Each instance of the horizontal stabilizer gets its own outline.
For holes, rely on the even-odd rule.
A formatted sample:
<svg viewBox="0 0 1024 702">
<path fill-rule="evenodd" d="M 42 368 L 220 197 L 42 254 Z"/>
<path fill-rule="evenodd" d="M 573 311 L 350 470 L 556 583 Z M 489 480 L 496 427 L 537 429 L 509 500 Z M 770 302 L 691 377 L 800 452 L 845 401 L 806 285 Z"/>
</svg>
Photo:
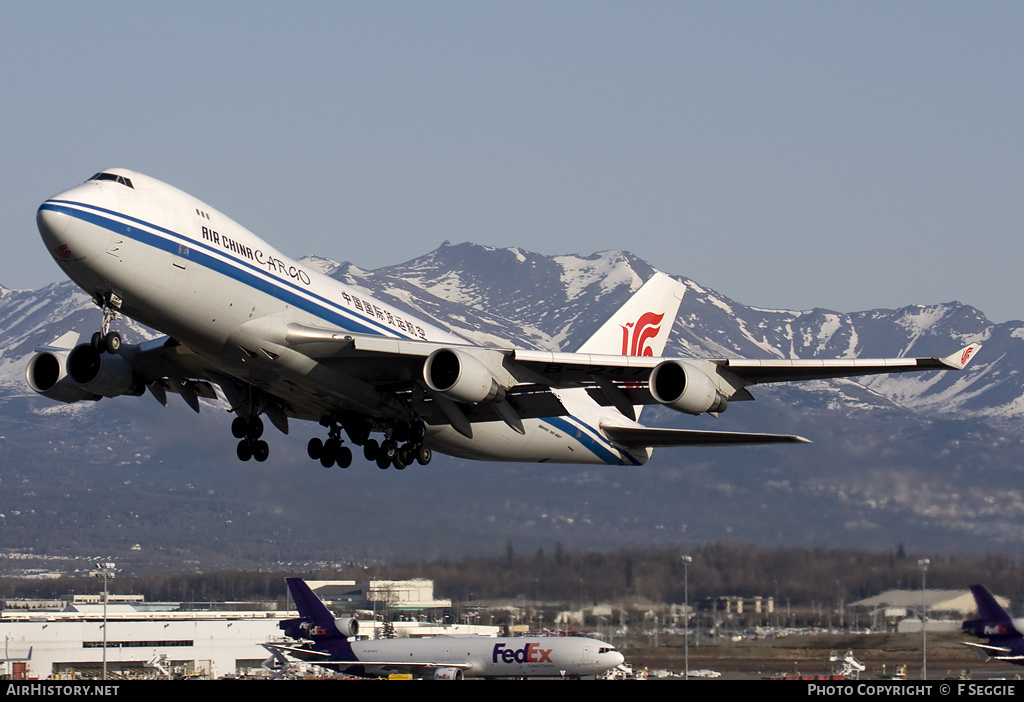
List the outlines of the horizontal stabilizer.
<svg viewBox="0 0 1024 702">
<path fill-rule="evenodd" d="M 1010 653 L 1011 649 L 1005 647 L 979 643 L 975 642 L 960 642 L 964 645 L 972 648 L 978 651 L 984 651 L 989 657 L 994 657 Z"/>
<path fill-rule="evenodd" d="M 623 427 L 602 425 L 601 429 L 612 441 L 626 448 L 645 448 L 691 446 L 713 446 L 791 443 L 811 443 L 808 439 L 794 435 L 670 429 L 635 427 Z"/>
</svg>

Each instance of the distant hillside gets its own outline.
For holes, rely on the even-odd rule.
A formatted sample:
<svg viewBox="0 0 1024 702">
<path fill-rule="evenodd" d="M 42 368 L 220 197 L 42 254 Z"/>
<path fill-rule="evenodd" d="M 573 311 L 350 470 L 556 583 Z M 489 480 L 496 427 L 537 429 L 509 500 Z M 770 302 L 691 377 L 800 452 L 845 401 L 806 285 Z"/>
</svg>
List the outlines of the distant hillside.
<svg viewBox="0 0 1024 702">
<path fill-rule="evenodd" d="M 967 371 L 754 387 L 755 403 L 734 402 L 720 418 L 684 416 L 658 407 L 645 410 L 644 422 L 658 426 L 796 433 L 814 440 L 810 446 L 659 450 L 642 469 L 476 463 L 439 456 L 427 467 L 384 471 L 358 460 L 348 471 L 322 469 L 305 457 L 304 442 L 320 428 L 293 422 L 291 437 L 270 431 L 271 459 L 262 465 L 236 461 L 226 405 L 207 404 L 197 416 L 176 397 L 165 410 L 148 396 L 62 406 L 37 396 L 24 383 L 24 369 L 33 348 L 71 329 L 91 334 L 100 313 L 70 282 L 33 291 L 0 290 L 0 548 L 40 551 L 52 556 L 109 555 L 144 567 L 249 565 L 406 559 L 493 553 L 507 543 L 525 552 L 560 544 L 579 551 L 633 545 L 693 545 L 724 539 L 763 545 L 839 546 L 948 552 L 1015 552 L 1024 500 L 1021 490 L 1024 322 L 992 323 L 979 311 L 956 302 L 857 312 L 767 310 L 744 306 L 685 277 L 687 288 L 668 353 L 696 357 L 868 357 L 947 354 L 973 340 L 985 347 Z M 655 270 L 650 264 L 624 252 L 548 257 L 521 250 L 446 244 L 421 258 L 370 272 L 321 258 L 306 261 L 395 305 L 432 319 L 477 342 L 572 350 Z M 130 342 L 153 334 L 122 319 L 117 326 Z"/>
</svg>

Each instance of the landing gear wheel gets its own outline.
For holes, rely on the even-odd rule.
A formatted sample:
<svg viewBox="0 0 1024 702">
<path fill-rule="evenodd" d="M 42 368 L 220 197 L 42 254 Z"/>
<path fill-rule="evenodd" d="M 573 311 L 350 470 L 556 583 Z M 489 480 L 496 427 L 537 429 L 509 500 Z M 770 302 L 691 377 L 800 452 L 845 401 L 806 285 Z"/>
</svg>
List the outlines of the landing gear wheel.
<svg viewBox="0 0 1024 702">
<path fill-rule="evenodd" d="M 429 464 L 432 458 L 432 450 L 428 447 L 424 446 L 420 446 L 416 453 L 416 461 L 421 465 L 425 466 Z"/>
<path fill-rule="evenodd" d="M 399 449 L 397 455 L 406 466 L 410 465 L 414 462 L 416 455 L 416 451 L 414 445 L 409 442 Z"/>
<path fill-rule="evenodd" d="M 364 458 L 368 461 L 375 461 L 378 455 L 380 446 L 376 439 L 367 439 L 363 446 L 363 452 Z"/>
<path fill-rule="evenodd" d="M 249 460 L 253 457 L 253 449 L 247 441 L 241 440 L 238 444 L 236 450 L 237 457 L 242 461 L 245 462 Z"/>
<path fill-rule="evenodd" d="M 392 461 L 392 463 L 397 470 L 404 470 L 407 464 L 403 459 L 403 451 L 399 450 L 395 455 Z"/>
<path fill-rule="evenodd" d="M 91 345 L 94 350 L 101 353 L 104 349 L 104 337 L 102 332 L 95 332 L 91 338 Z"/>
<path fill-rule="evenodd" d="M 392 463 L 392 458 L 387 456 L 385 453 L 382 452 L 377 455 L 376 460 L 378 467 L 383 470 L 387 469 Z"/>
<path fill-rule="evenodd" d="M 342 446 L 338 451 L 336 457 L 336 461 L 339 467 L 343 469 L 347 468 L 351 465 L 353 457 L 351 449 L 346 446 Z"/>
<path fill-rule="evenodd" d="M 246 437 L 247 425 L 247 421 L 242 417 L 237 417 L 232 421 L 231 430 L 233 436 L 238 439 L 242 439 Z"/>
<path fill-rule="evenodd" d="M 321 458 L 324 454 L 324 443 L 319 437 L 312 437 L 307 444 L 307 453 L 310 459 L 317 460 Z"/>
<path fill-rule="evenodd" d="M 264 429 L 263 421 L 257 416 L 252 416 L 246 424 L 246 429 L 245 436 L 250 442 L 254 442 L 262 436 Z"/>
<path fill-rule="evenodd" d="M 109 332 L 103 339 L 103 343 L 107 352 L 115 355 L 120 350 L 122 343 L 120 335 L 116 332 Z"/>
<path fill-rule="evenodd" d="M 409 437 L 411 442 L 418 444 L 424 439 L 426 432 L 424 423 L 420 420 L 415 420 L 410 427 Z"/>
<path fill-rule="evenodd" d="M 253 456 L 257 462 L 265 462 L 269 456 L 269 446 L 267 442 L 263 440 L 260 440 L 255 442 L 252 448 L 252 452 Z"/>
</svg>

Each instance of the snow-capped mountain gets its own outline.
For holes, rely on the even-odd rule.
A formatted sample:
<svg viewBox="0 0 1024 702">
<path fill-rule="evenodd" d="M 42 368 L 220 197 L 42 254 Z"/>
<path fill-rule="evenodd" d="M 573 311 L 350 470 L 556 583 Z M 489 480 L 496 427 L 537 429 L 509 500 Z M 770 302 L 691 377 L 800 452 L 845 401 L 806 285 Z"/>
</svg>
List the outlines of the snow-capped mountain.
<svg viewBox="0 0 1024 702">
<path fill-rule="evenodd" d="M 25 384 L 24 369 L 33 349 L 72 328 L 88 336 L 101 317 L 86 295 L 67 281 L 35 291 L 0 290 L 0 414 L 5 426 L 0 443 L 0 520 L 11 547 L 115 550 L 139 542 L 155 563 L 173 564 L 175 557 L 251 564 L 305 555 L 405 557 L 457 552 L 493 552 L 512 542 L 525 549 L 559 542 L 583 549 L 642 543 L 686 543 L 725 539 L 766 543 L 921 547 L 963 551 L 983 537 L 987 548 L 1015 539 L 1024 502 L 1018 467 L 1024 409 L 1024 322 L 990 323 L 980 311 L 956 302 L 855 312 L 769 310 L 741 304 L 684 277 L 686 290 L 667 353 L 685 357 L 870 357 L 945 355 L 973 341 L 985 346 L 965 372 L 898 375 L 753 388 L 757 403 L 733 403 L 720 419 L 684 416 L 658 407 L 644 410 L 649 425 L 803 434 L 816 442 L 811 446 L 660 450 L 643 469 L 494 465 L 438 457 L 428 468 L 383 472 L 359 462 L 345 473 L 324 471 L 304 457 L 304 442 L 320 428 L 294 423 L 290 437 L 273 436 L 271 460 L 259 467 L 235 461 L 226 406 L 207 405 L 198 417 L 174 397 L 166 410 L 146 396 L 64 406 L 34 395 Z M 315 256 L 304 263 L 479 343 L 572 350 L 655 271 L 650 264 L 624 252 L 549 257 L 526 251 L 447 243 L 421 258 L 373 271 Z M 154 335 L 128 319 L 115 324 L 130 343 Z"/>
<path fill-rule="evenodd" d="M 679 277 L 687 287 L 666 354 L 700 358 L 859 358 L 945 355 L 975 341 L 986 345 L 978 362 L 962 374 L 893 375 L 866 379 L 862 386 L 908 409 L 953 416 L 960 412 L 1000 419 L 1017 419 L 1024 413 L 1024 377 L 1017 377 L 1014 365 L 1001 362 L 1024 354 L 1024 322 L 992 324 L 977 309 L 955 302 L 898 309 L 843 313 L 819 309 L 807 311 L 772 310 L 742 305 L 690 279 Z M 651 265 L 625 252 L 604 252 L 584 258 L 579 256 L 547 257 L 517 249 L 496 249 L 469 244 L 447 245 L 407 263 L 367 272 L 348 264 L 325 268 L 332 276 L 438 322 L 479 343 L 512 344 L 569 351 L 582 343 L 615 307 L 623 302 L 655 271 Z M 850 381 L 824 384 L 832 387 L 848 385 Z"/>
</svg>

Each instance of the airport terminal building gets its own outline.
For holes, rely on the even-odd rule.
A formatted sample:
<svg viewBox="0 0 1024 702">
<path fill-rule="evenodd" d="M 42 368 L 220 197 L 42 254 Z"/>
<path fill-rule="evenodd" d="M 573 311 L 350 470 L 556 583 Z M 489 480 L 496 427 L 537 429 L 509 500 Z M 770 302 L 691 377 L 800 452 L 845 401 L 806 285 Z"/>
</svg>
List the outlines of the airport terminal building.
<svg viewBox="0 0 1024 702">
<path fill-rule="evenodd" d="M 78 677 L 101 678 L 105 655 L 108 677 L 192 677 L 217 678 L 229 675 L 264 674 L 263 664 L 270 654 L 261 644 L 284 641 L 279 622 L 297 616 L 296 611 L 223 611 L 211 609 L 184 612 L 179 605 L 146 604 L 141 596 L 112 595 L 105 612 L 100 595 L 78 595 L 69 603 L 56 601 L 8 602 L 0 615 L 0 636 L 5 647 L 0 658 L 0 679 L 23 680 Z M 322 599 L 343 609 L 363 610 L 359 631 L 372 637 L 381 636 L 383 626 L 376 615 L 384 603 L 395 615 L 449 608 L 451 601 L 434 599 L 432 580 L 374 581 L 308 581 Z M 495 632 L 493 627 L 432 626 L 430 621 L 406 621 L 393 624 L 392 635 L 405 636 Z"/>
<path fill-rule="evenodd" d="M 107 607 L 105 640 L 102 605 L 73 605 L 60 612 L 5 610 L 0 622 L 5 648 L 0 669 L 0 676 L 10 679 L 34 679 L 82 677 L 102 677 L 105 650 L 108 675 L 120 677 L 143 677 L 198 676 L 215 678 L 230 674 L 259 671 L 269 653 L 259 644 L 281 638 L 278 622 L 290 613 L 283 612 L 145 612 L 126 604 L 112 604 Z"/>
</svg>

